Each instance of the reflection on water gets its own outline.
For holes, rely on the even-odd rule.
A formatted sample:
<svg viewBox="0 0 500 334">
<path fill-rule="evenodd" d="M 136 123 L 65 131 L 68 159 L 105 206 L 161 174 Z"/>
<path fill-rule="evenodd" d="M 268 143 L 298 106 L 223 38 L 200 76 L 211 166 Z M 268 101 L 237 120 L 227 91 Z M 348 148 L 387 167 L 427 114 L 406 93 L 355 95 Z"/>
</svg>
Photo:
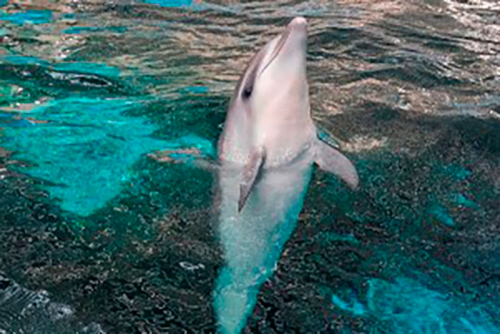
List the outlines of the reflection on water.
<svg viewBox="0 0 500 334">
<path fill-rule="evenodd" d="M 70 305 L 79 324 L 99 323 L 105 332 L 201 332 L 215 329 L 212 301 L 216 272 L 224 262 L 210 222 L 212 176 L 207 172 L 182 165 L 165 164 L 150 158 L 156 151 L 189 147 L 211 155 L 226 112 L 229 95 L 249 57 L 295 15 L 305 15 L 309 22 L 308 68 L 313 118 L 333 135 L 356 162 L 363 186 L 357 194 L 347 191 L 335 177 L 315 172 L 298 223 L 270 280 L 260 289 L 257 304 L 246 327 L 249 332 L 375 332 L 498 332 L 500 256 L 499 230 L 500 148 L 500 8 L 496 0 L 330 1 L 135 1 L 113 2 L 93 1 L 0 1 L 0 270 L 26 289 L 50 291 L 51 302 Z"/>
</svg>

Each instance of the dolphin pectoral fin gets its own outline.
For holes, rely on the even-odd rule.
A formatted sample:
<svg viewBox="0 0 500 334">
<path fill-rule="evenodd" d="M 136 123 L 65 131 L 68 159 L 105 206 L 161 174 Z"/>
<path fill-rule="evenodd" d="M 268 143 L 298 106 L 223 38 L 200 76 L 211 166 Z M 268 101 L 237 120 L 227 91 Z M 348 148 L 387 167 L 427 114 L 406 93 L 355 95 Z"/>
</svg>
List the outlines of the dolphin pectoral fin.
<svg viewBox="0 0 500 334">
<path fill-rule="evenodd" d="M 238 204 L 238 211 L 240 212 L 243 208 L 257 180 L 265 161 L 265 155 L 263 149 L 259 149 L 254 151 L 251 155 L 250 160 L 245 166 L 243 171 L 242 178 L 240 186 L 240 194 Z"/>
<path fill-rule="evenodd" d="M 356 170 L 353 164 L 344 155 L 334 148 L 321 140 L 317 140 L 316 145 L 316 152 L 315 161 L 319 168 L 327 172 L 334 174 L 344 181 L 353 190 L 357 189 L 359 182 L 359 178 Z"/>
</svg>

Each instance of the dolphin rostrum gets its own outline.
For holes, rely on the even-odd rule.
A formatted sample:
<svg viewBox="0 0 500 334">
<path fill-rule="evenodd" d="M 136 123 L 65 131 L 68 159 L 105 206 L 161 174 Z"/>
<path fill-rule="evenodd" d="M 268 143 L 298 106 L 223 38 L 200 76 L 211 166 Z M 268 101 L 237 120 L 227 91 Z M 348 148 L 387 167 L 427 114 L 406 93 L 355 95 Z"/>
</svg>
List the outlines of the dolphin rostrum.
<svg viewBox="0 0 500 334">
<path fill-rule="evenodd" d="M 283 247 L 293 231 L 303 204 L 303 196 L 309 183 L 314 163 L 322 170 L 335 174 L 354 190 L 358 185 L 358 177 L 355 167 L 347 158 L 325 141 L 321 140 L 311 118 L 306 70 L 307 24 L 304 17 L 295 17 L 283 33 L 266 44 L 250 61 L 239 81 L 232 97 L 218 148 L 219 171 L 217 180 L 218 234 L 225 255 L 225 265 L 219 273 L 214 294 L 214 305 L 219 331 L 225 333 L 239 333 L 246 324 L 246 319 L 256 303 L 259 288 L 271 275 L 279 259 Z"/>
</svg>

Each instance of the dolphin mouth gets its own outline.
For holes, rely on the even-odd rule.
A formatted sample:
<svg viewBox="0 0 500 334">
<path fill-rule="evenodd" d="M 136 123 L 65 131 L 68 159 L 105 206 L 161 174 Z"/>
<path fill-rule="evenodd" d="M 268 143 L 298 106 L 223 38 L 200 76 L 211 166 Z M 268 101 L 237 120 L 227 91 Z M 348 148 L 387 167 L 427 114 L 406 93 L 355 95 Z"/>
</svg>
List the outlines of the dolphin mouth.
<svg viewBox="0 0 500 334">
<path fill-rule="evenodd" d="M 261 75 L 266 69 L 276 58 L 280 53 L 284 46 L 290 34 L 291 29 L 287 29 L 281 36 L 279 41 L 278 42 L 278 43 L 274 49 L 271 58 L 268 62 L 263 68 L 260 72 Z"/>
<path fill-rule="evenodd" d="M 270 59 L 267 63 L 262 69 L 259 74 L 260 75 L 266 70 L 268 66 L 272 64 L 272 63 L 277 57 L 280 53 L 285 45 L 294 28 L 302 26 L 304 27 L 308 24 L 307 23 L 306 19 L 302 17 L 295 17 L 289 24 L 285 32 L 283 32 L 277 44 L 274 48 L 272 55 Z"/>
</svg>

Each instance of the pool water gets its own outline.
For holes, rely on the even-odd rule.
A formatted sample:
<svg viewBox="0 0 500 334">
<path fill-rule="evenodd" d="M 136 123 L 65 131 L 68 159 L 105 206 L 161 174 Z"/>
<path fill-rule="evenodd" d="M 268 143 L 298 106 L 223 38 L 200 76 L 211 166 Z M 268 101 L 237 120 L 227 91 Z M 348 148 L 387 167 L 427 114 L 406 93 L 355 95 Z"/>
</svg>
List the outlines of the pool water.
<svg viewBox="0 0 500 334">
<path fill-rule="evenodd" d="M 324 130 L 334 135 L 344 153 L 355 164 L 361 179 L 360 191 L 353 192 L 335 177 L 315 170 L 297 224 L 270 279 L 262 285 L 244 332 L 257 333 L 499 333 L 500 325 L 500 6 L 496 0 L 268 1 L 175 1 L 171 0 L 113 1 L 0 1 L 0 333 L 212 333 L 217 327 L 213 304 L 214 284 L 225 260 L 212 223 L 212 173 L 184 164 L 174 164 L 161 157 L 164 151 L 191 150 L 213 158 L 232 90 L 248 59 L 295 16 L 305 16 L 309 21 L 308 71 L 313 119 Z"/>
</svg>

